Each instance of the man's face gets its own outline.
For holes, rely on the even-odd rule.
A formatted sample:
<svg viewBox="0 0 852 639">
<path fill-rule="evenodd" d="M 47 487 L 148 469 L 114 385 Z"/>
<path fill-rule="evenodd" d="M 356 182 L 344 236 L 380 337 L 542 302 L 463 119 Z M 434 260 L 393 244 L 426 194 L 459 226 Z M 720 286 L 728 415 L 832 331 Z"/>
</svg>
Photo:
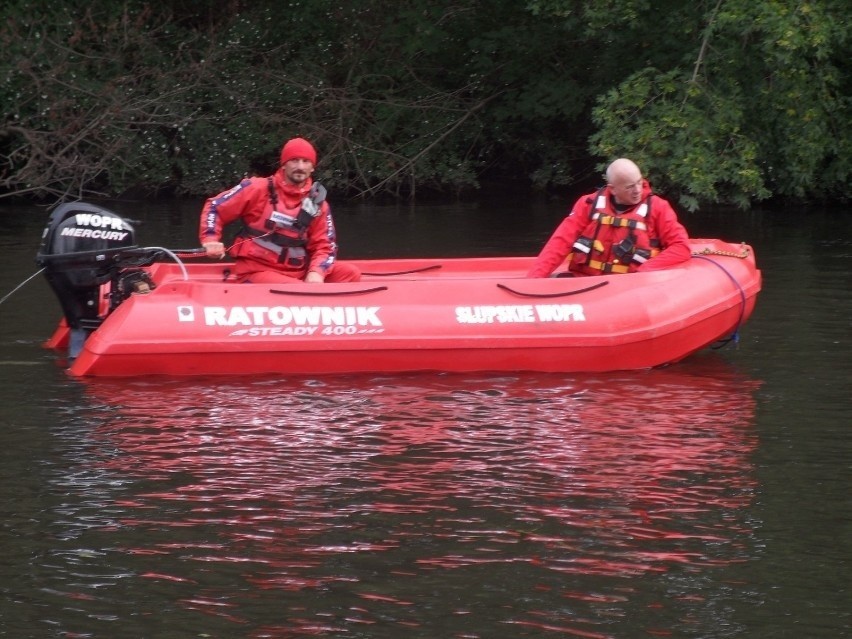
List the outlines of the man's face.
<svg viewBox="0 0 852 639">
<path fill-rule="evenodd" d="M 642 185 L 643 179 L 640 173 L 636 173 L 622 174 L 616 177 L 610 184 L 611 190 L 617 202 L 624 205 L 636 205 L 641 201 L 642 193 Z"/>
<path fill-rule="evenodd" d="M 314 171 L 314 166 L 311 161 L 303 158 L 294 158 L 286 162 L 282 167 L 286 180 L 290 183 L 296 185 L 301 185 L 311 176 Z"/>
</svg>

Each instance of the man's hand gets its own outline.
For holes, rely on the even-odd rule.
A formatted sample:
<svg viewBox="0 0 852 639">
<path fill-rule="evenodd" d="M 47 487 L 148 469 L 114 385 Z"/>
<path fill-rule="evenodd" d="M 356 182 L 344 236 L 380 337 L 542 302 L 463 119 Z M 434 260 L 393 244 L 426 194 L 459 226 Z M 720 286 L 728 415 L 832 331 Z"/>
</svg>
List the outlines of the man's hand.
<svg viewBox="0 0 852 639">
<path fill-rule="evenodd" d="M 222 242 L 214 241 L 202 243 L 202 245 L 206 252 L 207 257 L 214 258 L 220 258 L 224 257 L 225 253 L 224 245 Z"/>
<path fill-rule="evenodd" d="M 306 275 L 304 279 L 305 283 L 324 283 L 324 276 L 316 271 L 309 271 Z"/>
</svg>

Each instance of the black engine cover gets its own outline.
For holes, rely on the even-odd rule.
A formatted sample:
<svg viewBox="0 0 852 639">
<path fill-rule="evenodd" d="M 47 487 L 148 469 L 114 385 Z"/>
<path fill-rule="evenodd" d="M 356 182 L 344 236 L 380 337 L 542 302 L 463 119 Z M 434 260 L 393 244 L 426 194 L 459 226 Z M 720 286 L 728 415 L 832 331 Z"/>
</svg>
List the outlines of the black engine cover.
<svg viewBox="0 0 852 639">
<path fill-rule="evenodd" d="M 53 211 L 44 230 L 36 262 L 45 269 L 45 275 L 61 304 L 67 323 L 71 328 L 92 330 L 98 326 L 102 320 L 100 313 L 101 303 L 100 289 L 102 284 L 110 280 L 120 267 L 121 259 L 136 248 L 135 232 L 132 226 L 119 216 L 103 208 L 89 203 L 63 203 Z"/>
</svg>

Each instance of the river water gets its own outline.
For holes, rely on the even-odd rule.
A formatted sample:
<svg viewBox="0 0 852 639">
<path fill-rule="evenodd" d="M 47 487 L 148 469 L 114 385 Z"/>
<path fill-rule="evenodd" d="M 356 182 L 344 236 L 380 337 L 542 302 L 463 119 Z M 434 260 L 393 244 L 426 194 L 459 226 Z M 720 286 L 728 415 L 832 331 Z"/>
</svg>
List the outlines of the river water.
<svg viewBox="0 0 852 639">
<path fill-rule="evenodd" d="M 506 637 L 636 638 L 838 638 L 852 635 L 852 527 L 850 422 L 852 363 L 852 217 L 849 210 L 684 214 L 692 235 L 752 243 L 764 275 L 764 289 L 737 346 L 701 353 L 666 369 L 607 374 L 429 374 L 295 378 L 75 380 L 66 377 L 54 354 L 39 347 L 59 318 L 59 307 L 40 275 L 9 297 L 0 308 L 0 634 L 11 638 L 293 638 L 300 637 L 488 639 Z M 343 257 L 534 254 L 565 211 L 563 203 L 494 201 L 474 205 L 338 206 L 336 212 Z M 34 257 L 47 213 L 38 207 L 0 206 L 0 295 L 5 295 L 35 271 Z M 198 202 L 112 203 L 107 206 L 135 221 L 141 245 L 194 247 Z"/>
</svg>

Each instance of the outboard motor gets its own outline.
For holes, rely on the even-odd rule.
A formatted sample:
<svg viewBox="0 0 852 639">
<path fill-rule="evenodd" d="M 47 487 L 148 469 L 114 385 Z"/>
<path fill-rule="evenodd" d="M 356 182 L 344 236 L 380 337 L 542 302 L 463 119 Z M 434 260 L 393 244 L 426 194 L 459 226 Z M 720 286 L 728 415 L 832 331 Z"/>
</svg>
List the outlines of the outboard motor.
<svg viewBox="0 0 852 639">
<path fill-rule="evenodd" d="M 67 323 L 71 330 L 69 358 L 76 358 L 89 334 L 101 324 L 106 315 L 130 293 L 123 294 L 119 285 L 123 270 L 129 265 L 136 265 L 149 260 L 139 258 L 150 252 L 137 248 L 134 228 L 118 215 L 98 206 L 82 202 L 62 204 L 53 211 L 44 230 L 36 262 L 44 268 L 45 275 L 60 303 Z M 112 282 L 107 299 L 101 295 L 102 284 Z M 133 275 L 137 279 L 148 277 L 137 269 Z M 109 298 L 109 306 L 104 310 L 101 303 Z"/>
</svg>

